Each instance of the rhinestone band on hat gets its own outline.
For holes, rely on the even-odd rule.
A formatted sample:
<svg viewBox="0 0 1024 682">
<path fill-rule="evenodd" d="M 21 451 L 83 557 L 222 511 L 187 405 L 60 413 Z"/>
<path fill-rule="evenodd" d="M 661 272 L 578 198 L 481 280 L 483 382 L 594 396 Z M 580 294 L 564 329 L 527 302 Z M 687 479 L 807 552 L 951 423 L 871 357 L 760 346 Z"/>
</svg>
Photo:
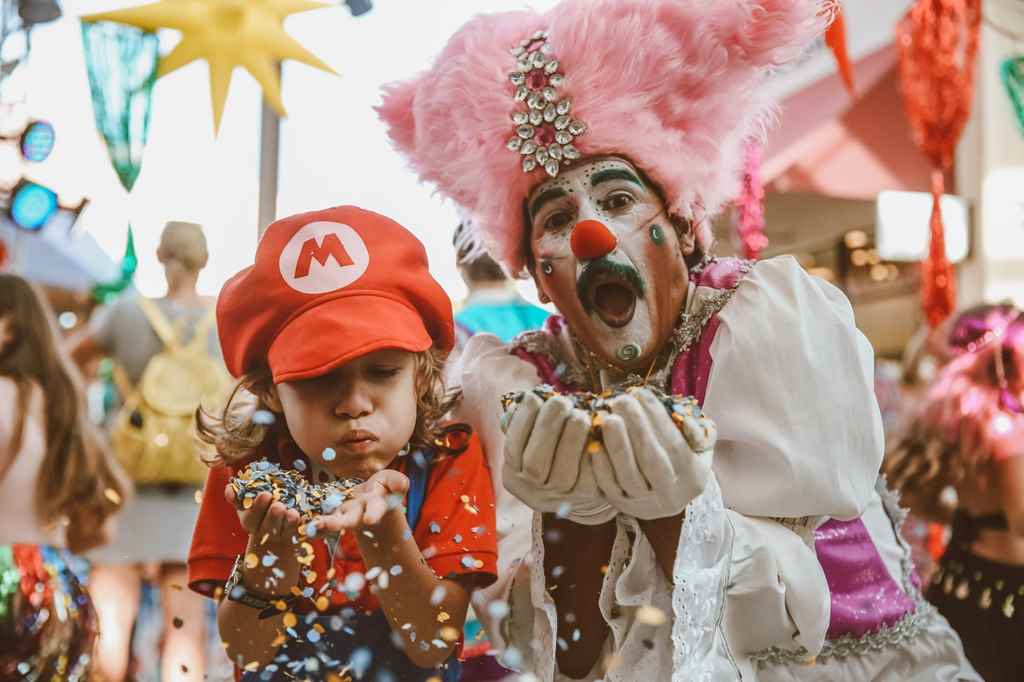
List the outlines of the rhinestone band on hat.
<svg viewBox="0 0 1024 682">
<path fill-rule="evenodd" d="M 557 176 L 562 166 L 580 158 L 581 154 L 572 142 L 587 131 L 586 123 L 572 117 L 572 101 L 567 97 L 561 97 L 559 91 L 566 77 L 559 70 L 560 64 L 547 40 L 548 34 L 543 30 L 522 41 L 510 51 L 517 61 L 516 69 L 508 77 L 515 89 L 514 98 L 517 103 L 525 103 L 526 109 L 516 108 L 510 117 L 516 126 L 514 135 L 506 143 L 507 149 L 522 155 L 522 170 L 527 173 L 541 167 L 552 177 Z"/>
</svg>

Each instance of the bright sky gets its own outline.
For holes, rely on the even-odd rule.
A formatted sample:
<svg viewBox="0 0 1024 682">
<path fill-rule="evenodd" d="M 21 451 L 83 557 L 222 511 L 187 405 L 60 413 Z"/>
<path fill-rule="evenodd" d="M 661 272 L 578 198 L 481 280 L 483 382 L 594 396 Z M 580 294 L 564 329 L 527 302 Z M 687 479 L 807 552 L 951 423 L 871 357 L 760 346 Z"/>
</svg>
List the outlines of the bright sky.
<svg viewBox="0 0 1024 682">
<path fill-rule="evenodd" d="M 153 255 L 163 223 L 170 219 L 193 220 L 206 226 L 212 258 L 200 281 L 200 289 L 213 295 L 231 274 L 251 263 L 256 244 L 258 201 L 260 89 L 246 72 L 235 72 L 219 138 L 214 140 L 206 63 L 195 63 L 156 82 L 149 140 L 139 180 L 130 197 L 122 190 L 94 124 L 77 15 L 131 4 L 96 0 L 63 0 L 65 17 L 34 32 L 31 58 L 5 92 L 26 91 L 29 114 L 52 121 L 58 138 L 54 153 L 33 175 L 59 192 L 64 204 L 86 195 L 92 203 L 79 221 L 116 260 L 123 252 L 127 223 L 133 224 L 141 262 L 136 284 L 145 295 L 160 295 L 164 289 L 162 272 Z M 426 245 L 434 275 L 456 301 L 466 292 L 456 270 L 449 238 L 457 220 L 455 210 L 419 184 L 390 145 L 372 107 L 378 102 L 380 84 L 410 76 L 427 66 L 453 32 L 475 13 L 522 8 L 527 3 L 504 0 L 374 0 L 374 10 L 356 20 L 343 5 L 296 15 L 286 22 L 288 32 L 342 74 L 340 79 L 300 64 L 285 63 L 283 96 L 289 115 L 282 127 L 278 216 L 345 203 L 357 204 L 392 217 L 415 233 Z M 165 51 L 178 40 L 176 31 L 161 36 Z M 556 0 L 534 0 L 528 4 L 542 10 L 555 4 Z"/>
</svg>

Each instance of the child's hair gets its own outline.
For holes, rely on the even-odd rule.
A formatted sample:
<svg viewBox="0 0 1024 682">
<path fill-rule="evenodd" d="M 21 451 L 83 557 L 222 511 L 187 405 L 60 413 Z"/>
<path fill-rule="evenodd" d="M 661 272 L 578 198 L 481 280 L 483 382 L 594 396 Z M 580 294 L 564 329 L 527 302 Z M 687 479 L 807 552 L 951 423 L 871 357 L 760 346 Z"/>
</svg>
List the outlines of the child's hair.
<svg viewBox="0 0 1024 682">
<path fill-rule="evenodd" d="M 121 501 L 130 493 L 131 485 L 109 451 L 98 429 L 89 421 L 81 377 L 61 347 L 52 312 L 45 299 L 24 279 L 10 274 L 0 274 L 0 319 L 7 319 L 12 338 L 0 351 L 0 375 L 12 379 L 17 386 L 17 415 L 11 441 L 3 445 L 16 454 L 22 447 L 25 420 L 34 385 L 41 390 L 45 403 L 46 452 L 40 467 L 35 493 L 37 518 L 45 526 L 66 521 L 68 547 L 77 553 L 103 543 L 105 521 L 117 511 Z"/>
<path fill-rule="evenodd" d="M 981 466 L 999 457 L 1001 446 L 1024 419 L 1021 412 L 1021 399 L 1024 394 L 1024 321 L 1017 310 L 1003 306 L 985 306 L 970 309 L 958 316 L 948 339 L 950 360 L 931 384 L 923 401 L 901 435 L 890 447 L 885 463 L 886 476 L 894 487 L 916 499 L 922 509 L 940 510 L 938 499 L 946 487 L 958 485 L 967 475 L 984 475 Z"/>
<path fill-rule="evenodd" d="M 215 448 L 215 455 L 205 459 L 209 465 L 235 465 L 249 460 L 262 445 L 272 427 L 253 417 L 257 412 L 269 410 L 266 398 L 272 386 L 271 370 L 264 367 L 248 373 L 240 379 L 218 414 L 209 412 L 201 407 L 197 412 L 197 428 L 199 439 Z M 431 446 L 442 425 L 442 421 L 459 401 L 462 392 L 448 390 L 445 384 L 443 370 L 447 354 L 435 349 L 414 353 L 416 380 L 417 417 L 410 443 L 413 448 Z M 276 429 L 287 428 L 283 421 Z"/>
</svg>

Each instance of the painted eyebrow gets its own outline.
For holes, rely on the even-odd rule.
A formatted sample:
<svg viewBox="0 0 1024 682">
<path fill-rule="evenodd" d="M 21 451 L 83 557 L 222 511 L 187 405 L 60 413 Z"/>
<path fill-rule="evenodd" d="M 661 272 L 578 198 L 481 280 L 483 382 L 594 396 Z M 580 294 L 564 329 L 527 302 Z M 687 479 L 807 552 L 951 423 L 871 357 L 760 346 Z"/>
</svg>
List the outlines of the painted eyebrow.
<svg viewBox="0 0 1024 682">
<path fill-rule="evenodd" d="M 562 188 L 554 187 L 543 192 L 530 204 L 530 217 L 536 216 L 545 203 L 562 197 L 567 196 L 567 192 Z"/>
<path fill-rule="evenodd" d="M 595 187 L 602 183 L 614 180 L 620 179 L 632 182 L 642 188 L 645 186 L 640 179 L 629 170 L 622 168 L 613 168 L 595 172 L 591 177 L 591 187 Z"/>
</svg>

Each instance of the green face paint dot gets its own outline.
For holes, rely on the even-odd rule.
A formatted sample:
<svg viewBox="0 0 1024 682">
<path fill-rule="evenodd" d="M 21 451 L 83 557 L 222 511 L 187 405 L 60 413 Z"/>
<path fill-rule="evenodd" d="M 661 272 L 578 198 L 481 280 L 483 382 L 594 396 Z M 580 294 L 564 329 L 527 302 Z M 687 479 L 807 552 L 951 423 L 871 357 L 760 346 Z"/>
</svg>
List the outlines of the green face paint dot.
<svg viewBox="0 0 1024 682">
<path fill-rule="evenodd" d="M 661 227 L 655 224 L 650 227 L 650 236 L 653 243 L 660 245 L 664 243 L 664 233 Z"/>
</svg>

